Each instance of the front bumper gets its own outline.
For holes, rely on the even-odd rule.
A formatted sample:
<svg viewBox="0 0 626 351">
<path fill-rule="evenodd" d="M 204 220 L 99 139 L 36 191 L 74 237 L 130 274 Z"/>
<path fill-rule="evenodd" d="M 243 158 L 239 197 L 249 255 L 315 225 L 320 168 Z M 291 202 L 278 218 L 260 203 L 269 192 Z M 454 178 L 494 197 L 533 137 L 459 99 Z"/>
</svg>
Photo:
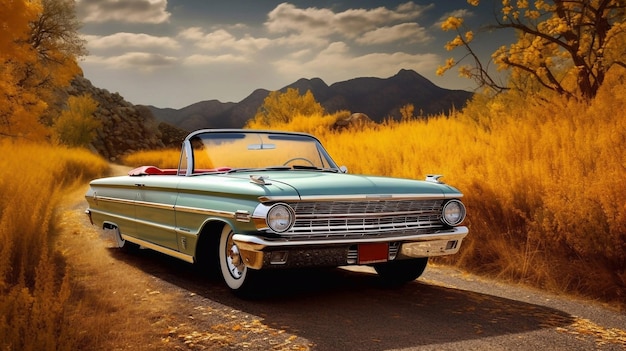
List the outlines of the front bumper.
<svg viewBox="0 0 626 351">
<path fill-rule="evenodd" d="M 468 227 L 460 226 L 430 234 L 422 234 L 410 236 L 405 235 L 396 237 L 347 239 L 309 240 L 305 241 L 269 239 L 257 236 L 241 234 L 236 234 L 232 237 L 245 263 L 249 268 L 256 269 L 292 267 L 339 266 L 344 265 L 359 264 L 358 250 L 359 244 L 388 243 L 389 251 L 388 260 L 449 255 L 457 253 L 463 240 L 468 233 Z"/>
</svg>

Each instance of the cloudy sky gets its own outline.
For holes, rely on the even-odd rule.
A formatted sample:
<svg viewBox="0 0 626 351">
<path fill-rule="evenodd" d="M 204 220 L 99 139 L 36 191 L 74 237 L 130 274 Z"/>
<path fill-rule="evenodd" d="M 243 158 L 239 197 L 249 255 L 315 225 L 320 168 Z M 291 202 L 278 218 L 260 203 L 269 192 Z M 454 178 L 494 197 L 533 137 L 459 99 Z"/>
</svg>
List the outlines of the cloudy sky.
<svg viewBox="0 0 626 351">
<path fill-rule="evenodd" d="M 465 17 L 467 26 L 475 27 L 493 20 L 493 11 L 488 5 L 472 9 L 465 0 L 428 1 L 364 0 L 309 1 L 235 0 L 77 0 L 77 10 L 89 54 L 80 64 L 86 77 L 97 87 L 120 93 L 128 102 L 163 107 L 181 108 L 200 101 L 216 99 L 223 102 L 238 102 L 258 88 L 277 90 L 301 78 L 322 78 L 327 84 L 359 77 L 391 77 L 401 69 L 412 69 L 444 88 L 473 90 L 474 86 L 471 80 L 458 78 L 456 70 L 438 78 L 434 72 L 449 56 L 462 57 L 463 51 L 446 52 L 443 45 L 455 35 L 438 27 L 443 19 L 455 14 Z M 486 57 L 504 42 L 486 32 L 475 45 Z"/>
</svg>

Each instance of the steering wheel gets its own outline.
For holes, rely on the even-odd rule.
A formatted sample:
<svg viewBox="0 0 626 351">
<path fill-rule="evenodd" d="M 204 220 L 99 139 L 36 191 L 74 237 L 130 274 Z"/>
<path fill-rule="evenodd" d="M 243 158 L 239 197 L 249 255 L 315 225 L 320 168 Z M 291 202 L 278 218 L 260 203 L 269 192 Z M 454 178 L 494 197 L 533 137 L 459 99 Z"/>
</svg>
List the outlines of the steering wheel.
<svg viewBox="0 0 626 351">
<path fill-rule="evenodd" d="M 316 167 L 314 163 L 310 160 L 306 158 L 302 157 L 294 157 L 296 158 L 292 158 L 283 163 L 283 166 L 287 166 L 290 162 L 297 161 L 297 160 L 304 161 L 308 163 L 313 167 Z"/>
</svg>

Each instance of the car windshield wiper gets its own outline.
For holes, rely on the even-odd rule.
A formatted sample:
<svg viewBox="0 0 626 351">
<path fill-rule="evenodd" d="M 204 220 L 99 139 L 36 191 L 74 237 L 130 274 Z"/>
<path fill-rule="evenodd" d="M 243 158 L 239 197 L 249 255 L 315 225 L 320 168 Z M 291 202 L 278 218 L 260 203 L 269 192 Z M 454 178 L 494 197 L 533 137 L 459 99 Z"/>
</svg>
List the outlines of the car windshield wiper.
<svg viewBox="0 0 626 351">
<path fill-rule="evenodd" d="M 247 172 L 270 171 L 277 171 L 298 170 L 307 170 L 320 171 L 325 172 L 338 173 L 339 171 L 338 169 L 330 168 L 322 168 L 314 166 L 304 165 L 295 165 L 291 166 L 273 166 L 261 168 L 234 168 L 224 172 L 222 172 L 227 174 L 241 172 Z"/>
<path fill-rule="evenodd" d="M 278 170 L 289 170 L 292 168 L 288 166 L 270 166 L 272 167 L 268 167 L 261 169 L 264 170 L 273 170 L 271 171 Z"/>
<path fill-rule="evenodd" d="M 274 171 L 291 170 L 292 168 L 288 166 L 270 166 L 272 167 L 256 168 L 235 168 L 228 171 L 226 173 L 246 172 L 263 171 Z"/>
<path fill-rule="evenodd" d="M 327 168 L 322 168 L 314 166 L 302 165 L 293 165 L 293 169 L 296 170 L 313 170 L 327 172 L 337 173 L 338 171 L 337 169 Z"/>
<path fill-rule="evenodd" d="M 240 172 L 252 171 L 256 169 L 253 168 L 233 168 L 225 172 L 225 174 L 235 173 Z"/>
</svg>

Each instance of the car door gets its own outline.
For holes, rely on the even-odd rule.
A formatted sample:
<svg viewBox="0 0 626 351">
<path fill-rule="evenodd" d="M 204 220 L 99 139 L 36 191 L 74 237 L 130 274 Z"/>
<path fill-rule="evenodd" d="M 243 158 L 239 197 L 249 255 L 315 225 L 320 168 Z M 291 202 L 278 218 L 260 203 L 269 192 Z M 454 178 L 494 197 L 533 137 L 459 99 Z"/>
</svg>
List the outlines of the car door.
<svg viewBox="0 0 626 351">
<path fill-rule="evenodd" d="M 136 182 L 137 191 L 137 195 L 135 203 L 136 227 L 137 237 L 141 239 L 163 247 L 178 251 L 179 250 L 175 228 L 175 213 L 174 208 L 177 196 L 177 187 L 180 177 L 173 175 L 155 175 L 143 177 Z"/>
</svg>

